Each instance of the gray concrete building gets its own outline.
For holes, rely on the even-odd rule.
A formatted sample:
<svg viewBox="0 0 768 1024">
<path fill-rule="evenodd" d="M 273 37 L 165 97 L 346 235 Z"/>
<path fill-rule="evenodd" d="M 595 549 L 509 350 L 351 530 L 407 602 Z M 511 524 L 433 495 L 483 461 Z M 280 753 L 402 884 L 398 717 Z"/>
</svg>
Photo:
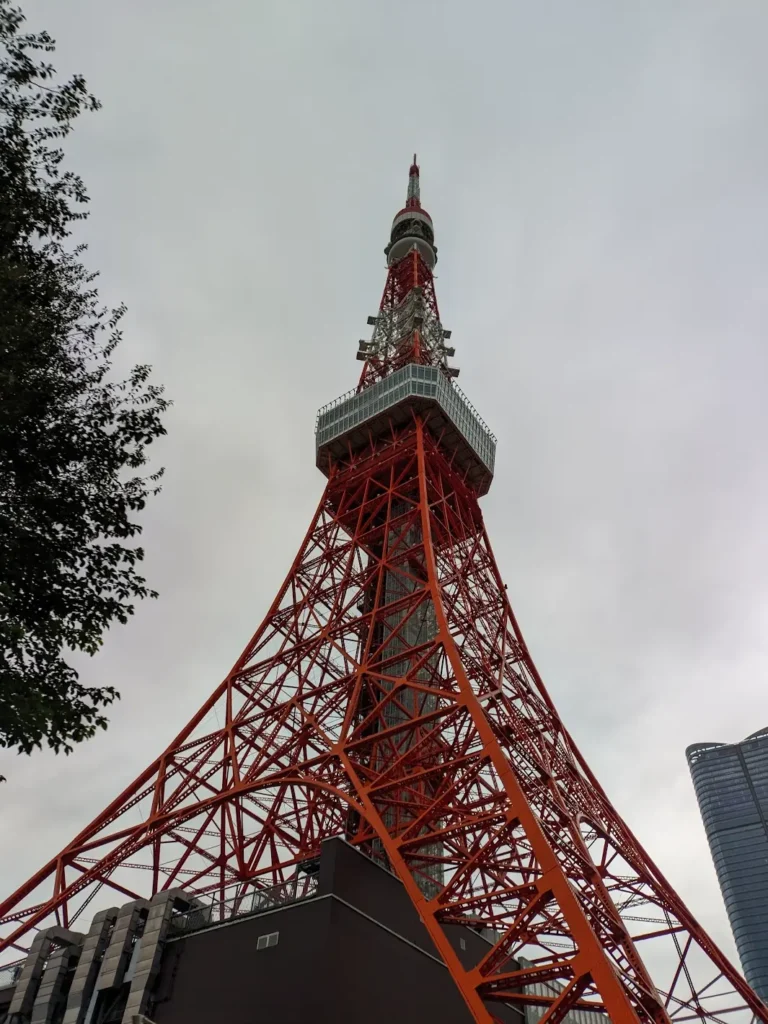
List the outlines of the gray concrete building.
<svg viewBox="0 0 768 1024">
<path fill-rule="evenodd" d="M 0 970 L 0 1024 L 337 1024 L 425 1024 L 468 1024 L 471 1016 L 399 879 L 339 838 L 324 841 L 319 859 L 305 863 L 290 883 L 245 894 L 238 885 L 232 898 L 199 900 L 177 889 L 96 913 L 89 930 L 80 933 L 54 927 L 39 932 L 27 957 L 13 969 Z M 490 940 L 472 927 L 445 925 L 446 934 L 462 962 L 474 964 L 487 952 Z M 493 1013 L 506 1024 L 533 1024 L 525 1011 L 497 1001 Z"/>
<path fill-rule="evenodd" d="M 79 933 L 56 927 L 39 932 L 27 957 L 14 968 L 0 970 L 0 1024 L 337 1024 L 468 1024 L 471 1016 L 399 879 L 338 837 L 324 841 L 318 860 L 305 863 L 295 877 L 281 886 L 244 893 L 238 885 L 232 898 L 199 900 L 178 889 L 97 912 L 87 932 Z M 467 966 L 477 963 L 499 936 L 479 926 L 445 924 L 445 933 L 460 960 Z M 505 1024 L 538 1024 L 543 1007 L 493 1002 L 494 1017 Z M 563 1024 L 611 1024 L 600 1012 L 580 1009 L 566 1014 Z M 555 982 L 522 988 L 529 995 L 557 996 L 561 986 Z M 500 967 L 513 970 L 529 962 L 510 960 Z"/>
<path fill-rule="evenodd" d="M 738 744 L 698 743 L 687 747 L 686 754 L 717 875 L 745 977 L 759 996 L 768 1003 L 768 728 L 763 728 Z"/>
</svg>

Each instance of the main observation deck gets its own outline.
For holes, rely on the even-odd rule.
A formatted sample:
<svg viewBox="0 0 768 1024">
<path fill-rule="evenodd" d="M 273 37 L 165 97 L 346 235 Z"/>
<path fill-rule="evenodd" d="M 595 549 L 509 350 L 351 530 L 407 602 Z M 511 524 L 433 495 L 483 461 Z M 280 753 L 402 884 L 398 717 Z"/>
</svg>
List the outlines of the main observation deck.
<svg viewBox="0 0 768 1024">
<path fill-rule="evenodd" d="M 409 364 L 360 392 L 351 390 L 319 410 L 316 425 L 316 461 L 318 467 L 328 476 L 331 461 L 353 454 L 387 432 L 390 428 L 411 421 L 414 413 L 421 416 L 426 426 L 453 457 L 455 464 L 479 496 L 488 492 L 493 477 L 496 446 L 496 438 L 460 389 L 448 379 L 439 367 Z"/>
</svg>

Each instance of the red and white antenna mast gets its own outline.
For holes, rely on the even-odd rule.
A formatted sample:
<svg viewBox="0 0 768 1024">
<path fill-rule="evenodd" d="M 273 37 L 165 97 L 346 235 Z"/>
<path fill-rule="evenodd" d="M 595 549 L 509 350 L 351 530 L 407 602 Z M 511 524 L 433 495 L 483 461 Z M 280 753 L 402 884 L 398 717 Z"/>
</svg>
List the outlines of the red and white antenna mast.
<svg viewBox="0 0 768 1024">
<path fill-rule="evenodd" d="M 409 171 L 409 180 L 406 207 L 420 209 L 420 194 L 419 167 L 417 161 L 417 156 L 414 152 L 413 162 Z"/>
<path fill-rule="evenodd" d="M 368 321 L 374 328 L 371 339 L 360 341 L 357 358 L 365 363 L 359 382 L 360 390 L 409 363 L 438 366 L 447 377 L 458 377 L 458 369 L 449 366 L 448 359 L 455 353 L 445 343 L 451 335 L 441 324 L 433 277 L 437 256 L 432 218 L 420 203 L 420 172 L 415 155 L 409 171 L 408 187 L 405 205 L 393 218 L 389 243 L 385 250 L 388 267 L 388 274 L 378 313 Z"/>
</svg>

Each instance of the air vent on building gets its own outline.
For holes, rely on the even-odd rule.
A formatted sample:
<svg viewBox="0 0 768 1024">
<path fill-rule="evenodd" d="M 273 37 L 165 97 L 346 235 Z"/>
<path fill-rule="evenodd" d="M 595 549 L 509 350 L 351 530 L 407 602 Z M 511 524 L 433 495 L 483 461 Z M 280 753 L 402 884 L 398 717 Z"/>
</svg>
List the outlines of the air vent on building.
<svg viewBox="0 0 768 1024">
<path fill-rule="evenodd" d="M 318 874 L 320 869 L 320 862 L 319 858 L 312 858 L 298 864 L 297 872 L 313 876 Z"/>
<path fill-rule="evenodd" d="M 259 936 L 257 940 L 257 950 L 261 950 L 275 946 L 278 944 L 279 932 L 274 932 Z"/>
</svg>

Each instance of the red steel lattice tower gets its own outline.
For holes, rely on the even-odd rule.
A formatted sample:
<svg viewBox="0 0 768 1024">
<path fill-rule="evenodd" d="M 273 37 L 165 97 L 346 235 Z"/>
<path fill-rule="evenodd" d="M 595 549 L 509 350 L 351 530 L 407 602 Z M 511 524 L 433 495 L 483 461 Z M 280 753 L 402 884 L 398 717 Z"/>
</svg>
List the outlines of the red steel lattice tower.
<svg viewBox="0 0 768 1024">
<path fill-rule="evenodd" d="M 768 1011 L 697 923 L 617 813 L 566 730 L 534 666 L 515 619 L 489 543 L 478 501 L 491 484 L 496 441 L 456 385 L 434 290 L 435 249 L 432 220 L 420 204 L 418 166 L 413 158 L 406 204 L 393 221 L 386 284 L 370 340 L 360 342 L 358 357 L 364 364 L 358 387 L 319 412 L 317 424 L 317 465 L 329 479 L 311 525 L 273 605 L 231 672 L 169 746 L 108 808 L 0 907 L 1 948 L 10 960 L 26 951 L 36 930 L 54 923 L 70 927 L 105 899 L 146 897 L 169 888 L 219 895 L 302 883 L 323 839 L 340 835 L 397 873 L 476 1022 L 492 1022 L 498 1002 L 542 1007 L 544 1024 L 556 1024 L 574 1007 L 601 1010 L 615 1023 L 768 1020 Z M 496 938 L 481 962 L 463 967 L 442 929 L 449 922 L 487 928 Z"/>
</svg>

